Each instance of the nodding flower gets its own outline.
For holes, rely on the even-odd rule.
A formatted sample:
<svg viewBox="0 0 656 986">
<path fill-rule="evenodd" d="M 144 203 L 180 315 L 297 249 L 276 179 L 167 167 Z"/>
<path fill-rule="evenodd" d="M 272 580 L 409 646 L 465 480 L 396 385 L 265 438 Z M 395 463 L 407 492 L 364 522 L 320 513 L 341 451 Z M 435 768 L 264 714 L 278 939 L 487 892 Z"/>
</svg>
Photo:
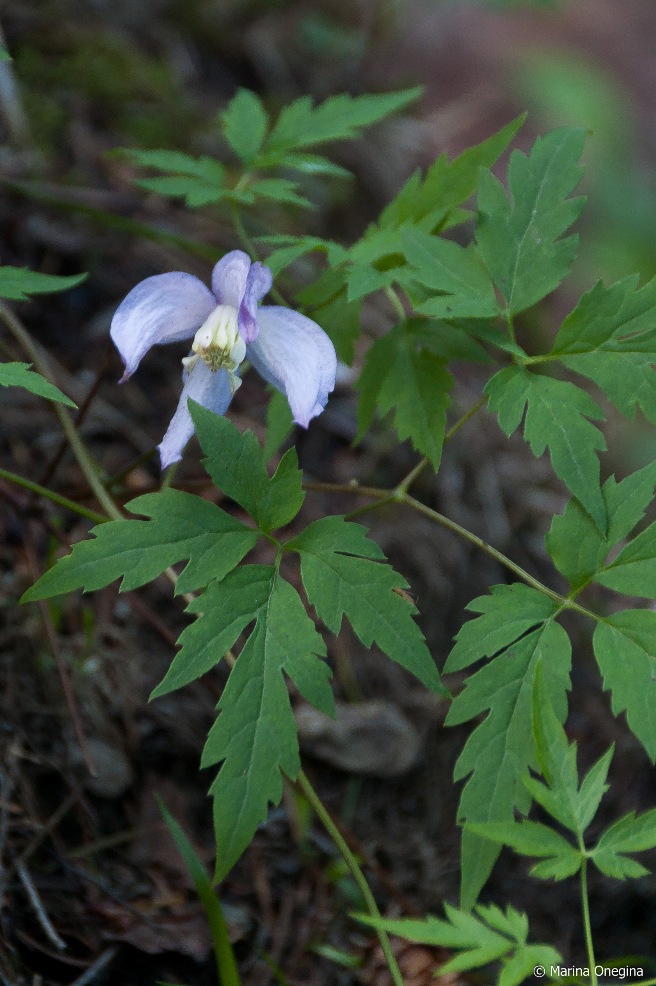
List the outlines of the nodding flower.
<svg viewBox="0 0 656 986">
<path fill-rule="evenodd" d="M 193 275 L 178 271 L 149 277 L 135 286 L 118 307 L 111 324 L 111 336 L 126 367 L 121 383 L 133 374 L 151 346 L 193 338 L 190 355 L 183 359 L 183 387 L 178 407 L 159 446 L 162 469 L 179 460 L 194 428 L 187 404 L 189 397 L 217 414 L 224 414 L 241 382 L 238 370 L 246 357 L 265 380 L 286 396 L 295 422 L 304 427 L 323 410 L 335 384 L 336 356 L 333 344 L 323 330 L 309 318 L 282 306 L 257 306 L 272 286 L 272 273 L 263 263 L 252 263 L 246 253 L 236 250 L 225 255 L 212 269 L 211 290 Z"/>
</svg>

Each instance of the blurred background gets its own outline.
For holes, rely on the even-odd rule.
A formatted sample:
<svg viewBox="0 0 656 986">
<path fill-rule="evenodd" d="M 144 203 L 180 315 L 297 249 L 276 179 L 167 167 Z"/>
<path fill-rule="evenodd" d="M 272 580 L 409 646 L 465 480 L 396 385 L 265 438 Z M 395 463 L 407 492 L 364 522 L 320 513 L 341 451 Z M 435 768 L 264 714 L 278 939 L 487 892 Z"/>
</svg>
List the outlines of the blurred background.
<svg viewBox="0 0 656 986">
<path fill-rule="evenodd" d="M 358 0 L 348 5 L 336 0 L 17 0 L 0 4 L 1 41 L 13 58 L 0 66 L 0 262 L 56 274 L 91 274 L 75 291 L 15 306 L 49 360 L 57 383 L 82 406 L 80 428 L 121 500 L 157 486 L 159 473 L 149 454 L 178 398 L 180 354 L 162 352 L 119 392 L 119 362 L 106 335 L 114 308 L 138 279 L 178 268 L 206 279 L 212 257 L 236 245 L 228 216 L 194 211 L 134 188 L 130 166 L 109 152 L 118 147 L 163 148 L 226 157 L 216 118 L 240 85 L 257 91 L 272 113 L 300 95 L 356 94 L 423 85 L 420 103 L 355 143 L 335 146 L 333 158 L 353 172 L 353 179 L 316 182 L 308 191 L 318 206 L 309 217 L 275 216 L 275 232 L 293 228 L 349 243 L 360 234 L 416 168 L 428 166 L 442 151 L 453 157 L 528 109 L 516 146 L 527 149 L 544 130 L 570 123 L 589 130 L 582 187 L 590 202 L 578 226 L 582 248 L 570 280 L 534 318 L 533 328 L 547 339 L 584 289 L 637 272 L 646 280 L 656 272 L 656 4 L 651 0 Z M 103 982 L 213 982 L 207 928 L 183 867 L 162 831 L 152 794 L 158 790 L 211 861 L 212 841 L 206 790 L 211 778 L 197 773 L 199 755 L 223 679 L 222 672 L 148 707 L 147 695 L 170 661 L 176 634 L 187 622 L 162 584 L 120 599 L 114 590 L 19 610 L 16 600 L 58 550 L 86 535 L 89 527 L 0 482 L 0 682 L 3 688 L 0 847 L 7 869 L 2 894 L 0 981 L 9 984 Z M 325 737 L 305 708 L 304 745 L 312 777 L 365 860 L 382 907 L 388 914 L 422 913 L 458 896 L 458 838 L 451 771 L 467 731 L 439 729 L 444 712 L 392 667 L 346 635 L 332 646 L 339 698 L 369 702 L 367 716 L 343 721 L 341 735 Z M 360 901 L 330 845 L 290 795 L 274 813 L 221 891 L 246 984 L 386 984 L 376 947 L 345 916 Z M 493 421 L 484 419 L 449 446 L 438 478 L 423 476 L 417 494 L 491 542 L 541 578 L 554 581 L 541 537 L 566 497 L 545 463 L 533 459 L 520 438 L 505 442 Z M 413 517 L 371 514 L 373 533 L 411 584 L 425 631 L 440 666 L 463 619 L 463 605 L 506 575 L 445 533 Z M 298 438 L 302 464 L 311 478 L 392 482 L 412 465 L 412 453 L 382 429 L 354 450 L 354 392 L 344 385 L 308 434 Z M 607 817 L 654 804 L 655 785 L 639 749 L 610 712 L 588 653 L 587 630 L 570 627 L 578 653 L 571 731 L 590 762 L 615 739 L 620 750 Z M 0 461 L 8 468 L 81 499 L 87 493 L 47 406 L 8 390 L 1 399 Z M 576 894 L 565 886 L 535 886 L 522 863 L 503 857 L 486 894 L 529 911 L 534 937 L 549 941 L 577 962 L 583 957 Z M 631 886 L 593 881 L 593 914 L 604 955 L 645 954 L 653 944 L 655 882 L 650 877 Z M 611 418 L 609 445 L 622 446 L 603 467 L 623 474 L 655 457 L 654 430 Z M 235 420 L 262 435 L 267 394 L 248 377 L 233 406 Z M 98 776 L 87 772 L 62 695 L 58 662 L 66 668 Z M 437 956 L 399 946 L 410 986 L 428 983 Z M 18 870 L 22 859 L 65 950 L 50 941 Z M 457 372 L 459 400 L 466 409 L 477 398 L 485 376 L 465 367 Z M 306 519 L 347 509 L 344 499 L 309 497 Z M 197 453 L 189 455 L 179 479 L 185 489 L 203 488 Z M 374 333 L 390 325 L 388 311 L 374 300 L 364 315 Z M 2 359 L 25 358 L 1 330 Z M 390 756 L 372 765 L 371 750 L 383 748 Z"/>
</svg>

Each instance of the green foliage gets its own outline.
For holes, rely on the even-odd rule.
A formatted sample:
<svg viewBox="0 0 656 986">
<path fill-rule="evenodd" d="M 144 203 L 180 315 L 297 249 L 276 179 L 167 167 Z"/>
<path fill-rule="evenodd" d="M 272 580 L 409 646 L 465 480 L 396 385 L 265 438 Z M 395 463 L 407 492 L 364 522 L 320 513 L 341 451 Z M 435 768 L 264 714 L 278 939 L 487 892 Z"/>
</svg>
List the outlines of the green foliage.
<svg viewBox="0 0 656 986">
<path fill-rule="evenodd" d="M 122 149 L 120 154 L 138 167 L 151 169 L 165 173 L 160 177 L 135 179 L 135 184 L 147 190 L 163 195 L 184 197 L 187 205 L 191 208 L 202 206 L 220 201 L 228 195 L 228 190 L 224 185 L 225 170 L 221 164 L 206 156 L 195 158 L 183 152 L 167 150 L 155 150 L 149 151 Z"/>
<path fill-rule="evenodd" d="M 468 823 L 511 821 L 515 807 L 525 812 L 529 800 L 523 782 L 537 762 L 532 723 L 533 695 L 538 667 L 544 658 L 546 689 L 561 718 L 565 716 L 571 656 L 568 634 L 554 621 L 555 605 L 535 590 L 522 586 L 496 586 L 491 596 L 474 600 L 468 607 L 483 614 L 465 626 L 458 636 L 454 650 L 444 667 L 447 674 L 488 656 L 491 660 L 467 679 L 464 689 L 455 697 L 446 719 L 446 725 L 457 725 L 487 714 L 469 737 L 455 767 L 454 778 L 458 780 L 468 778 L 461 796 L 458 817 Z M 463 832 L 461 898 L 463 907 L 471 908 L 497 859 L 498 850 L 469 824 Z"/>
<path fill-rule="evenodd" d="M 635 417 L 636 407 L 640 407 L 647 419 L 656 423 L 656 372 L 652 366 L 656 361 L 656 278 L 638 290 L 638 276 L 625 278 L 609 288 L 599 284 L 583 296 L 577 306 L 565 319 L 557 335 L 549 358 L 556 358 L 569 369 L 591 379 L 620 411 L 630 418 Z"/>
<path fill-rule="evenodd" d="M 220 715 L 209 734 L 202 760 L 204 768 L 224 761 L 212 787 L 217 853 L 216 878 L 223 878 L 250 842 L 258 825 L 266 816 L 269 802 L 278 803 L 282 795 L 282 771 L 294 780 L 300 768 L 295 722 L 283 673 L 289 675 L 306 698 L 327 714 L 333 714 L 333 697 L 328 681 L 329 669 L 319 658 L 325 654 L 325 644 L 316 630 L 295 590 L 270 566 L 265 580 L 265 566 L 247 566 L 242 573 L 253 567 L 259 585 L 266 580 L 266 590 L 257 595 L 259 606 L 247 616 L 257 621 L 238 657 L 219 702 Z M 195 601 L 194 607 L 204 611 L 196 626 L 209 621 L 208 640 L 214 641 L 214 621 L 226 612 L 221 583 L 213 583 L 203 597 Z"/>
<path fill-rule="evenodd" d="M 656 463 L 652 463 L 618 483 L 612 475 L 604 484 L 601 491 L 606 517 L 602 533 L 576 499 L 570 500 L 562 514 L 555 517 L 545 541 L 547 549 L 556 567 L 568 579 L 573 590 L 578 592 L 593 579 L 618 591 L 633 595 L 654 594 L 653 567 L 651 548 L 653 525 L 629 543 L 607 566 L 603 564 L 611 550 L 628 535 L 643 518 L 656 490 Z"/>
<path fill-rule="evenodd" d="M 656 761 L 656 717 L 653 712 L 656 695 L 656 611 L 638 609 L 615 613 L 598 622 L 593 639 L 594 650 L 604 681 L 604 687 L 612 691 L 612 710 L 617 715 L 625 711 L 630 729 L 643 745 L 652 761 Z"/>
<path fill-rule="evenodd" d="M 435 469 L 439 467 L 446 426 L 446 412 L 450 402 L 449 394 L 454 380 L 445 368 L 446 361 L 421 345 L 422 339 L 414 331 L 414 323 L 404 322 L 376 341 L 367 354 L 366 362 L 357 385 L 360 395 L 358 410 L 358 440 L 362 438 L 371 425 L 376 408 L 384 415 L 393 412 L 393 423 L 400 440 L 410 439 L 415 449 L 428 458 Z"/>
<path fill-rule="evenodd" d="M 19 268 L 11 266 L 0 266 L 0 297 L 11 300 L 23 301 L 28 299 L 31 295 L 54 293 L 70 289 L 82 283 L 87 277 L 86 273 L 66 277 L 32 271 L 26 268 Z"/>
<path fill-rule="evenodd" d="M 431 291 L 431 296 L 427 301 L 417 306 L 417 311 L 440 318 L 494 318 L 500 311 L 492 283 L 474 247 L 464 248 L 453 242 L 427 234 L 420 230 L 411 228 L 403 231 L 401 238 L 406 259 L 411 268 L 410 276 Z"/>
<path fill-rule="evenodd" d="M 360 525 L 346 522 L 342 517 L 326 517 L 311 524 L 297 537 L 286 544 L 286 549 L 299 552 L 301 559 L 301 571 L 304 588 L 319 617 L 334 634 L 339 633 L 343 616 L 347 617 L 361 642 L 369 648 L 374 642 L 392 659 L 411 672 L 429 688 L 444 695 L 449 694 L 441 684 L 439 675 L 421 632 L 412 618 L 416 610 L 399 590 L 407 589 L 406 581 L 386 564 L 380 564 L 385 555 L 376 544 L 365 537 L 367 530 Z"/>
<path fill-rule="evenodd" d="M 378 918 L 362 914 L 353 915 L 362 923 L 416 943 L 448 949 L 456 954 L 439 968 L 439 975 L 482 969 L 495 961 L 501 963 L 497 981 L 498 986 L 517 986 L 532 975 L 537 964 L 547 967 L 559 964 L 562 960 L 558 952 L 548 945 L 528 943 L 528 920 L 525 914 L 508 905 L 504 911 L 494 905 L 477 905 L 473 912 L 458 909 L 446 903 L 444 907 L 446 920 L 431 916 L 421 919 L 402 919 Z"/>
<path fill-rule="evenodd" d="M 228 145 L 244 166 L 244 173 L 236 184 L 227 184 L 225 167 L 215 159 L 204 156 L 196 158 L 185 153 L 167 150 L 142 151 L 124 148 L 119 153 L 136 165 L 162 172 L 160 177 L 135 179 L 138 186 L 162 195 L 184 198 L 187 206 L 193 208 L 222 202 L 242 206 L 270 202 L 307 208 L 313 204 L 301 192 L 298 181 L 285 176 L 259 178 L 259 173 L 282 169 L 303 175 L 348 176 L 348 172 L 322 155 L 310 153 L 308 149 L 328 143 L 357 137 L 366 128 L 417 100 L 421 92 L 420 87 L 399 92 L 359 96 L 337 95 L 314 107 L 310 97 L 301 97 L 282 109 L 274 123 L 256 93 L 240 88 L 218 120 Z"/>
<path fill-rule="evenodd" d="M 281 159 L 291 150 L 298 151 L 323 144 L 357 137 L 362 130 L 403 109 L 418 99 L 422 92 L 422 87 L 414 87 L 404 91 L 352 97 L 346 94 L 331 97 L 315 107 L 310 97 L 301 97 L 282 109 L 263 149 L 264 158 L 275 159 L 278 155 Z"/>
<path fill-rule="evenodd" d="M 242 986 L 229 935 L 229 930 L 221 908 L 221 904 L 202 863 L 182 828 L 169 812 L 163 803 L 158 799 L 159 807 L 165 822 L 193 882 L 197 895 L 203 906 L 211 932 L 219 982 L 224 986 Z"/>
<path fill-rule="evenodd" d="M 355 300 L 398 281 L 413 298 L 416 280 L 452 297 L 455 318 L 460 310 L 497 315 L 498 309 L 488 277 L 471 251 L 464 251 L 455 244 L 428 236 L 465 221 L 471 214 L 460 208 L 475 192 L 481 167 L 491 167 L 503 152 L 523 121 L 521 116 L 480 144 L 467 150 L 451 162 L 442 154 L 424 176 L 416 172 L 382 213 L 377 223 L 371 225 L 349 251 L 351 264 L 347 272 L 349 300 Z M 435 310 L 431 314 L 446 314 L 448 298 L 440 305 L 441 298 L 433 299 Z M 467 301 L 468 289 L 481 296 Z M 406 270 L 406 259 L 412 266 Z"/>
<path fill-rule="evenodd" d="M 295 449 L 290 449 L 283 457 L 273 477 L 268 476 L 265 459 L 259 444 L 252 431 L 241 435 L 228 419 L 221 417 L 191 401 L 190 408 L 199 440 L 207 457 L 203 463 L 209 474 L 219 488 L 248 512 L 262 530 L 266 533 L 286 525 L 296 516 L 303 502 L 302 478 Z"/>
<path fill-rule="evenodd" d="M 250 165 L 262 148 L 269 126 L 268 115 L 259 97 L 248 89 L 239 89 L 222 115 L 221 120 L 224 135 L 231 148 L 244 164 Z"/>
<path fill-rule="evenodd" d="M 522 367 L 506 367 L 493 376 L 486 386 L 490 409 L 497 412 L 501 429 L 509 437 L 521 424 L 525 408 L 524 435 L 535 455 L 539 456 L 548 448 L 554 470 L 590 514 L 600 531 L 604 529 L 605 509 L 599 486 L 600 468 L 596 450 L 605 450 L 605 440 L 600 430 L 587 419 L 603 419 L 602 411 L 590 396 L 570 382 L 534 374 Z"/>
<path fill-rule="evenodd" d="M 649 874 L 649 870 L 625 854 L 647 851 L 656 847 L 656 808 L 636 817 L 635 812 L 631 812 L 609 827 L 601 836 L 591 854 L 594 863 L 604 874 L 619 879 L 634 878 Z"/>
<path fill-rule="evenodd" d="M 257 533 L 209 502 L 178 490 L 164 489 L 157 493 L 142 495 L 126 505 L 130 511 L 151 518 L 147 521 L 139 520 L 110 521 L 92 529 L 93 539 L 75 543 L 70 554 L 62 558 L 25 593 L 23 601 L 32 601 L 58 595 L 79 588 L 92 592 L 122 577 L 121 591 L 129 591 L 147 583 L 181 560 L 189 560 L 176 585 L 176 592 L 193 591 L 213 579 L 219 579 L 237 565 L 257 541 Z"/>
<path fill-rule="evenodd" d="M 579 215 L 584 203 L 582 198 L 568 199 L 581 176 L 581 170 L 577 165 L 583 146 L 585 132 L 572 128 L 561 128 L 537 140 L 528 156 L 517 150 L 512 152 L 508 173 L 509 199 L 500 183 L 491 172 L 482 172 L 478 184 L 478 218 L 476 238 L 479 251 L 505 304 L 507 316 L 511 317 L 525 310 L 554 290 L 567 274 L 574 259 L 578 242 L 576 236 L 562 237 Z"/>
<path fill-rule="evenodd" d="M 407 583 L 385 563 L 382 550 L 365 536 L 365 528 L 331 516 L 314 523 L 283 545 L 269 533 L 295 519 L 304 498 L 295 451 L 289 451 L 271 478 L 266 471 L 264 454 L 251 431 L 241 435 L 228 420 L 189 402 L 208 472 L 221 490 L 251 516 L 258 529 L 254 530 L 212 503 L 182 491 L 169 489 L 139 497 L 127 506 L 150 519 L 112 521 L 95 527 L 92 539 L 78 543 L 23 596 L 28 602 L 80 588 L 94 590 L 122 577 L 122 590 L 135 589 L 181 560 L 188 562 L 177 580 L 176 592 L 203 591 L 186 608 L 197 617 L 180 635 L 180 649 L 152 698 L 166 694 L 208 673 L 246 635 L 219 704 L 220 714 L 208 737 L 202 764 L 222 764 L 212 788 L 217 845 L 217 878 L 223 877 L 249 843 L 258 824 L 265 818 L 269 803 L 280 801 L 283 773 L 294 779 L 299 769 L 297 734 L 285 678 L 290 678 L 304 697 L 328 715 L 334 711 L 329 666 L 322 660 L 327 650 L 298 593 L 280 572 L 283 553 L 299 553 L 304 589 L 320 620 L 336 634 L 345 615 L 366 647 L 375 644 L 434 691 L 447 695 L 403 591 Z M 240 564 L 261 535 L 277 547 L 273 565 Z"/>
<path fill-rule="evenodd" d="M 31 370 L 31 364 L 12 362 L 7 363 L 0 363 L 0 386 L 10 387 L 15 386 L 21 387 L 36 395 L 65 404 L 72 408 L 76 408 L 76 404 L 56 387 L 39 374 Z"/>
<path fill-rule="evenodd" d="M 420 172 L 415 172 L 394 199 L 383 210 L 377 222 L 380 229 L 397 230 L 414 224 L 426 232 L 432 232 L 443 225 L 449 212 L 467 201 L 476 190 L 481 168 L 490 168 L 499 158 L 523 124 L 526 116 L 522 115 L 509 123 L 497 133 L 481 143 L 469 148 L 449 163 L 446 153 L 440 155 L 423 177 Z"/>
<path fill-rule="evenodd" d="M 564 730 L 554 711 L 545 687 L 540 667 L 534 692 L 533 715 L 537 753 L 544 781 L 527 777 L 524 782 L 532 796 L 552 818 L 574 835 L 577 846 L 573 845 L 550 826 L 526 820 L 501 823 L 475 824 L 467 826 L 475 833 L 500 845 L 507 845 L 518 853 L 539 858 L 540 862 L 531 868 L 531 873 L 538 878 L 560 880 L 576 874 L 589 858 L 606 875 L 620 879 L 643 876 L 650 871 L 625 854 L 645 851 L 656 847 L 656 809 L 637 817 L 633 811 L 622 818 L 603 833 L 594 848 L 585 850 L 583 835 L 597 813 L 601 799 L 608 788 L 606 781 L 613 752 L 613 746 L 590 769 L 579 786 L 576 761 L 577 753 L 576 744 L 569 744 Z"/>
</svg>

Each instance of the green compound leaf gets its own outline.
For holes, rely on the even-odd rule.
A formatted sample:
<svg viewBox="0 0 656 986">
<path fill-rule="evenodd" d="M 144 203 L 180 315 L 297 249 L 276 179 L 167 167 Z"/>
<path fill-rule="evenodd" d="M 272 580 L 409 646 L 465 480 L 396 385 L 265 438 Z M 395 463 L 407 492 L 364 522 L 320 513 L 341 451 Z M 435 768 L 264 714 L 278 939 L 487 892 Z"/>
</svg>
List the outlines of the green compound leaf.
<svg viewBox="0 0 656 986">
<path fill-rule="evenodd" d="M 540 668 L 538 673 L 533 698 L 533 721 L 537 758 L 545 783 L 535 778 L 526 778 L 524 782 L 531 795 L 550 815 L 582 840 L 585 831 L 596 813 L 603 795 L 608 788 L 606 780 L 614 750 L 612 746 L 590 769 L 579 786 L 576 743 L 569 744 L 565 731 L 553 708 L 545 689 Z"/>
<path fill-rule="evenodd" d="M 222 579 L 211 582 L 203 594 L 189 604 L 187 611 L 201 615 L 183 631 L 179 638 L 180 650 L 174 658 L 166 675 L 150 696 L 151 700 L 178 689 L 200 677 L 220 662 L 242 632 L 255 618 L 257 614 L 267 602 L 271 589 L 273 574 L 270 566 L 254 565 L 244 565 L 232 570 Z"/>
<path fill-rule="evenodd" d="M 259 97 L 252 91 L 241 88 L 230 102 L 220 118 L 224 135 L 235 154 L 246 164 L 250 164 L 262 148 L 268 128 L 269 122 L 267 114 Z"/>
<path fill-rule="evenodd" d="M 653 712 L 656 705 L 656 613 L 652 610 L 626 610 L 612 615 L 597 624 L 593 639 L 594 652 L 604 680 L 604 688 L 611 690 L 612 709 L 615 716 L 625 711 L 629 728 L 643 745 L 652 761 L 656 761 L 656 717 Z"/>
<path fill-rule="evenodd" d="M 410 228 L 401 231 L 401 240 L 408 267 L 404 274 L 437 293 L 427 301 L 416 306 L 417 311 L 440 318 L 495 318 L 500 311 L 492 283 L 474 247 L 463 248 L 456 243 Z"/>
<path fill-rule="evenodd" d="M 546 547 L 556 567 L 569 581 L 572 588 L 577 591 L 594 578 L 610 588 L 633 595 L 642 595 L 652 568 L 650 538 L 635 538 L 610 566 L 604 569 L 604 561 L 612 547 L 625 538 L 644 517 L 647 507 L 651 504 L 656 486 L 656 463 L 652 463 L 618 482 L 611 475 L 602 487 L 602 495 L 605 506 L 607 535 L 603 536 L 588 514 L 575 499 L 570 500 L 562 514 L 555 517 L 545 540 Z M 656 585 L 652 579 L 652 588 L 656 590 Z"/>
<path fill-rule="evenodd" d="M 254 434 L 248 430 L 242 435 L 229 420 L 190 401 L 190 410 L 200 444 L 207 457 L 202 463 L 219 489 L 242 506 L 265 533 L 286 525 L 298 514 L 305 495 L 302 489 L 302 475 L 294 448 L 283 456 L 273 478 L 268 475 L 262 450 Z"/>
<path fill-rule="evenodd" d="M 577 306 L 564 321 L 558 333 L 550 356 L 558 359 L 569 369 L 590 379 L 602 389 L 610 401 L 627 417 L 634 418 L 638 406 L 649 420 L 656 423 L 656 372 L 652 366 L 656 361 L 656 278 L 638 290 L 638 276 L 631 276 L 607 288 L 599 283 L 581 299 Z"/>
<path fill-rule="evenodd" d="M 116 152 L 139 167 L 150 168 L 164 173 L 162 177 L 135 179 L 135 184 L 150 191 L 174 197 L 184 197 L 189 208 L 194 208 L 219 201 L 227 195 L 229 190 L 224 187 L 224 168 L 220 163 L 206 156 L 195 158 L 182 152 L 165 150 L 142 151 L 124 148 Z"/>
<path fill-rule="evenodd" d="M 646 875 L 650 872 L 644 866 L 629 858 L 625 854 L 645 851 L 656 847 L 656 808 L 636 817 L 635 812 L 630 813 L 619 820 L 603 833 L 596 846 L 592 851 L 591 856 L 595 864 L 604 874 L 619 879 L 633 878 Z"/>
<path fill-rule="evenodd" d="M 524 434 L 534 455 L 541 456 L 547 447 L 554 470 L 590 514 L 600 531 L 605 531 L 606 510 L 600 489 L 600 466 L 596 451 L 606 448 L 603 434 L 587 419 L 603 419 L 603 413 L 597 404 L 582 390 L 572 383 L 534 374 L 520 367 L 508 367 L 493 376 L 486 386 L 490 409 L 497 412 L 501 429 L 509 437 L 519 426 L 526 407 Z"/>
<path fill-rule="evenodd" d="M 82 283 L 88 277 L 86 273 L 66 277 L 35 272 L 25 268 L 19 268 L 11 266 L 0 266 L 0 297 L 10 300 L 15 300 L 19 301 L 28 300 L 31 295 L 54 293 L 70 289 Z"/>
<path fill-rule="evenodd" d="M 575 848 L 562 836 L 554 830 L 543 824 L 527 820 L 512 822 L 469 823 L 465 829 L 500 846 L 508 846 L 521 855 L 536 857 L 545 860 L 530 871 L 539 878 L 561 880 L 576 874 L 581 866 L 582 856 L 579 850 Z"/>
<path fill-rule="evenodd" d="M 294 780 L 300 768 L 296 727 L 283 672 L 294 680 L 302 694 L 327 714 L 334 714 L 333 699 L 329 683 L 330 669 L 319 659 L 325 652 L 325 643 L 316 630 L 295 590 L 279 576 L 275 568 L 266 566 L 244 566 L 239 572 L 241 589 L 249 592 L 243 581 L 251 574 L 254 587 L 250 604 L 250 615 L 239 620 L 257 621 L 235 663 L 219 703 L 220 714 L 209 734 L 202 761 L 204 767 L 223 762 L 212 788 L 217 851 L 216 879 L 223 878 L 250 842 L 259 823 L 266 817 L 269 801 L 277 805 L 282 795 L 282 772 Z M 235 637 L 239 625 L 224 629 L 231 618 L 232 600 L 224 601 L 224 583 L 213 582 L 202 598 L 192 604 L 203 613 L 195 625 L 218 660 L 228 638 Z M 220 648 L 212 643 L 219 636 Z"/>
<path fill-rule="evenodd" d="M 21 387 L 36 395 L 64 404 L 72 408 L 77 408 L 76 404 L 56 387 L 39 374 L 31 370 L 31 364 L 14 362 L 0 363 L 0 386 L 10 387 L 15 386 Z"/>
<path fill-rule="evenodd" d="M 22 596 L 25 602 L 46 598 L 81 588 L 86 591 L 99 589 L 122 577 L 121 591 L 132 590 L 154 579 L 172 565 L 182 560 L 189 560 L 176 585 L 177 593 L 192 591 L 216 578 L 220 578 L 237 565 L 257 541 L 258 534 L 216 506 L 194 495 L 171 489 L 139 497 L 127 504 L 127 509 L 152 519 L 111 521 L 93 528 L 93 538 L 75 544 L 70 554 L 59 560 Z"/>
<path fill-rule="evenodd" d="M 450 403 L 449 394 L 454 380 L 444 367 L 446 361 L 424 348 L 408 323 L 402 323 L 374 343 L 367 355 L 365 365 L 357 385 L 360 395 L 358 410 L 358 441 L 368 432 L 377 406 L 382 415 L 392 412 L 394 426 L 401 441 L 409 438 L 415 449 L 428 458 L 435 469 L 439 467 L 444 440 L 447 409 Z"/>
<path fill-rule="evenodd" d="M 490 595 L 478 597 L 470 602 L 466 608 L 482 615 L 465 623 L 457 635 L 455 645 L 448 658 L 444 669 L 446 674 L 459 671 L 484 658 L 491 658 L 503 651 L 530 631 L 544 624 L 557 613 L 557 605 L 544 594 L 521 583 L 491 586 Z"/>
<path fill-rule="evenodd" d="M 449 694 L 441 683 L 438 671 L 413 616 L 416 610 L 399 591 L 408 587 L 406 581 L 387 564 L 383 564 L 384 555 L 380 548 L 366 537 L 366 527 L 345 521 L 343 517 L 331 516 L 312 523 L 297 537 L 287 543 L 284 548 L 300 553 L 301 571 L 304 588 L 319 617 L 334 635 L 339 633 L 343 617 L 347 618 L 364 646 L 371 647 L 374 643 L 394 661 L 412 673 L 430 689 L 444 695 Z"/>
<path fill-rule="evenodd" d="M 507 313 L 511 316 L 525 310 L 554 290 L 567 274 L 576 254 L 578 241 L 576 236 L 561 237 L 577 218 L 585 201 L 581 198 L 568 199 L 582 173 L 577 164 L 582 151 L 585 134 L 581 129 L 563 128 L 537 139 L 528 157 L 516 149 L 511 155 L 508 173 L 510 201 L 500 183 L 491 172 L 482 172 L 479 183 L 477 241 L 480 253 L 500 293 L 505 300 Z"/>
<path fill-rule="evenodd" d="M 396 230 L 407 224 L 419 225 L 425 232 L 431 232 L 443 222 L 449 211 L 467 201 L 475 191 L 479 177 L 480 169 L 492 167 L 521 127 L 526 116 L 522 115 L 480 144 L 468 149 L 450 163 L 446 154 L 441 154 L 424 176 L 415 172 L 393 201 L 386 206 L 379 219 L 379 227 L 383 229 Z M 372 233 L 377 227 L 371 227 Z"/>
<path fill-rule="evenodd" d="M 441 975 L 481 968 L 501 959 L 502 969 L 498 982 L 500 986 L 519 986 L 533 971 L 536 965 L 552 966 L 562 961 L 558 952 L 548 946 L 527 944 L 528 924 L 527 916 L 508 905 L 504 911 L 494 905 L 477 905 L 473 912 L 456 908 L 445 903 L 446 921 L 430 915 L 423 919 L 392 919 L 360 914 L 352 915 L 363 924 L 413 942 L 448 949 L 456 953 L 450 960 L 438 968 Z"/>
<path fill-rule="evenodd" d="M 298 192 L 299 184 L 291 179 L 279 178 L 268 178 L 256 181 L 249 185 L 248 192 L 255 197 L 279 203 L 299 206 L 307 208 L 314 208 L 312 201 Z"/>
<path fill-rule="evenodd" d="M 595 574 L 595 581 L 625 595 L 644 597 L 648 599 L 656 599 L 656 523 L 652 523 L 648 528 L 628 543 L 611 563 Z"/>
<path fill-rule="evenodd" d="M 533 692 L 538 664 L 544 665 L 546 690 L 560 717 L 564 719 L 571 661 L 571 646 L 566 632 L 551 618 L 513 642 L 500 643 L 503 637 L 499 635 L 489 646 L 484 642 L 483 633 L 492 618 L 488 614 L 471 624 L 481 624 L 480 656 L 503 648 L 501 652 L 468 679 L 462 692 L 456 696 L 446 717 L 446 725 L 457 725 L 488 713 L 468 739 L 455 767 L 454 780 L 468 779 L 461 795 L 459 817 L 466 822 L 510 821 L 515 807 L 527 810 L 527 793 L 523 782 L 537 762 L 532 722 Z M 461 898 L 463 907 L 472 907 L 498 856 L 498 848 L 466 829 L 463 833 Z M 509 604 L 511 597 L 505 592 L 500 598 Z M 448 661 L 445 670 L 453 670 Z"/>
<path fill-rule="evenodd" d="M 272 153 L 307 148 L 324 143 L 355 138 L 361 130 L 404 108 L 418 99 L 422 91 L 421 87 L 415 87 L 404 91 L 352 97 L 346 93 L 331 97 L 315 107 L 310 97 L 301 97 L 282 110 L 264 147 L 263 158 Z"/>
</svg>

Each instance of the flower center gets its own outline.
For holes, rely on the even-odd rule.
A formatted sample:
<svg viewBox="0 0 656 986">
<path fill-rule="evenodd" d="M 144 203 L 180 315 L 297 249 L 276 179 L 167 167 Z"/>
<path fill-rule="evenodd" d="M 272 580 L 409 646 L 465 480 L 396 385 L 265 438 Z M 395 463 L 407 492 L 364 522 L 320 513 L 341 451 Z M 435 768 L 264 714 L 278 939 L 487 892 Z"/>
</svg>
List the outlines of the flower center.
<svg viewBox="0 0 656 986">
<path fill-rule="evenodd" d="M 183 364 L 190 373 L 199 358 L 214 372 L 224 369 L 228 372 L 233 393 L 242 383 L 236 373 L 246 354 L 246 345 L 238 330 L 238 313 L 235 307 L 227 305 L 219 305 L 212 312 L 196 333 L 191 347 L 193 355 L 182 360 Z"/>
</svg>

